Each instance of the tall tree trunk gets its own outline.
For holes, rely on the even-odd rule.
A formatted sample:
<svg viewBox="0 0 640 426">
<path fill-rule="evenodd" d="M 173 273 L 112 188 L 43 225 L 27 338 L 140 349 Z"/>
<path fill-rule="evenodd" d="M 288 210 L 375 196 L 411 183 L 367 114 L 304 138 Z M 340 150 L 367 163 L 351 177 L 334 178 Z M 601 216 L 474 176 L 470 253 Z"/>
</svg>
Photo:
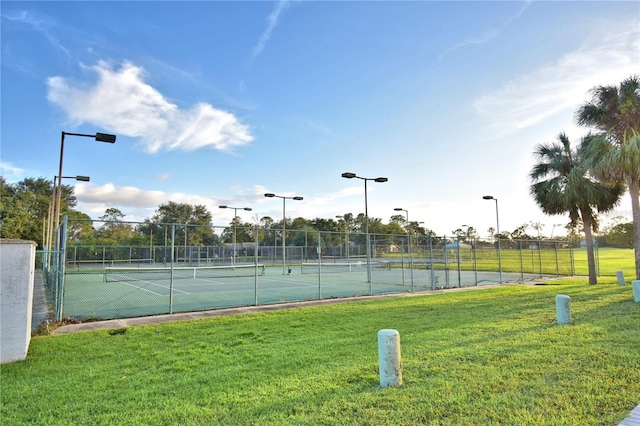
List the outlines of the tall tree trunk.
<svg viewBox="0 0 640 426">
<path fill-rule="evenodd" d="M 584 228 L 587 254 L 588 267 L 589 279 L 589 284 L 592 285 L 597 284 L 596 267 L 595 263 L 594 248 L 592 230 L 592 221 L 591 217 L 583 212 L 582 216 Z"/>
<path fill-rule="evenodd" d="M 634 246 L 636 279 L 640 281 L 640 197 L 640 182 L 631 180 L 628 184 L 631 200 L 634 236 Z"/>
</svg>

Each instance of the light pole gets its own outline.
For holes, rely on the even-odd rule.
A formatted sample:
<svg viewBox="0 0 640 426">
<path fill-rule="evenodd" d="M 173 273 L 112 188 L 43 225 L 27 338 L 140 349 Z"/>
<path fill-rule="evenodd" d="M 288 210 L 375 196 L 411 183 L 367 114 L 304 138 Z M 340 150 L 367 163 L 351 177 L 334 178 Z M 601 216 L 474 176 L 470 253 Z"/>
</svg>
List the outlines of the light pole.
<svg viewBox="0 0 640 426">
<path fill-rule="evenodd" d="M 55 218 L 55 229 L 58 229 L 59 225 L 60 205 L 61 201 L 62 185 L 61 183 L 63 166 L 64 145 L 65 135 L 95 138 L 94 139 L 99 142 L 115 143 L 116 139 L 116 135 L 100 133 L 92 134 L 69 133 L 63 131 L 61 134 L 61 144 L 59 164 L 57 195 L 57 200 Z M 61 241 L 58 241 L 58 249 L 61 248 Z"/>
<path fill-rule="evenodd" d="M 286 240 L 285 236 L 286 226 L 286 214 L 285 205 L 286 199 L 290 199 L 298 201 L 303 200 L 303 197 L 299 196 L 294 196 L 290 197 L 282 196 L 271 193 L 266 193 L 264 197 L 273 198 L 281 198 L 283 201 L 283 219 L 282 234 L 283 232 L 282 239 L 282 249 L 283 271 L 283 275 L 286 275 L 286 244 L 285 240 Z"/>
<path fill-rule="evenodd" d="M 553 237 L 554 231 L 556 226 L 557 227 L 563 226 L 563 224 L 553 224 L 552 230 L 551 232 L 550 239 L 554 238 Z"/>
<path fill-rule="evenodd" d="M 233 209 L 234 211 L 234 215 L 233 222 L 234 226 L 233 231 L 233 249 L 231 265 L 233 266 L 235 265 L 236 245 L 236 229 L 237 225 L 236 221 L 237 215 L 237 210 L 253 211 L 252 210 L 252 209 L 248 207 L 234 207 L 223 205 L 222 205 L 218 208 L 225 209 Z"/>
<path fill-rule="evenodd" d="M 341 219 L 344 221 L 345 225 L 345 242 L 346 258 L 348 264 L 349 262 L 349 254 L 350 248 L 349 235 L 350 229 L 349 224 L 343 215 L 336 215 L 336 218 Z"/>
<path fill-rule="evenodd" d="M 52 241 L 53 225 L 53 219 L 56 194 L 56 183 L 58 176 L 54 176 L 53 183 L 53 189 L 52 194 L 49 205 L 48 219 L 47 224 L 46 249 L 51 250 Z M 62 176 L 61 179 L 74 179 L 77 181 L 89 182 L 91 177 L 78 175 L 79 176 Z"/>
<path fill-rule="evenodd" d="M 408 247 L 409 261 L 411 273 L 412 285 L 413 287 L 413 269 L 412 248 L 412 240 L 411 231 L 412 230 L 408 229 Z M 394 211 L 404 211 L 406 216 L 406 228 L 410 227 L 409 226 L 409 221 L 408 210 L 401 208 L 394 208 Z"/>
<path fill-rule="evenodd" d="M 409 224 L 408 210 L 400 208 L 394 208 L 394 211 L 404 211 L 405 213 L 406 228 L 408 228 Z M 411 240 L 411 236 L 409 231 L 408 230 L 409 236 L 409 240 Z M 409 252 L 411 252 L 411 246 L 409 246 Z M 411 241 L 409 241 L 409 244 L 411 244 Z"/>
<path fill-rule="evenodd" d="M 406 226 L 410 225 L 409 224 L 408 214 L 408 210 L 400 208 L 394 208 L 394 211 L 403 211 L 405 212 L 406 222 Z"/>
<path fill-rule="evenodd" d="M 498 251 L 499 273 L 500 279 L 500 283 L 502 283 L 502 270 L 501 259 L 500 236 L 499 223 L 498 204 L 498 200 L 492 196 L 491 195 L 487 195 L 482 197 L 483 199 L 488 200 L 493 200 L 495 201 L 496 211 L 497 233 Z"/>
<path fill-rule="evenodd" d="M 462 228 L 466 228 L 467 229 L 463 229 L 464 235 L 465 240 L 468 240 L 468 231 L 469 227 L 470 226 L 462 224 L 464 225 L 461 225 Z"/>
<path fill-rule="evenodd" d="M 369 284 L 369 293 L 372 294 L 371 277 L 371 250 L 370 243 L 369 226 L 367 192 L 367 181 L 372 181 L 382 183 L 389 181 L 386 177 L 371 178 L 367 178 L 358 176 L 354 173 L 350 172 L 346 172 L 341 175 L 344 178 L 350 179 L 355 178 L 359 179 L 364 180 L 365 206 L 365 229 L 366 243 L 367 265 L 367 280 Z"/>
</svg>

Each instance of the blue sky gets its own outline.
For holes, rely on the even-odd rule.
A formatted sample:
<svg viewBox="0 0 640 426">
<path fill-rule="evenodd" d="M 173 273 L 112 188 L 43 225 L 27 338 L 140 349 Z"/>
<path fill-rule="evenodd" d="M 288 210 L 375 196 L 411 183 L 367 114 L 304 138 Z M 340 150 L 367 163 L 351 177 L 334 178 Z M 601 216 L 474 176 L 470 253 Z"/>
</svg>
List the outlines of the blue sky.
<svg viewBox="0 0 640 426">
<path fill-rule="evenodd" d="M 96 219 L 112 206 L 121 210 L 129 221 L 150 218 L 159 205 L 171 201 L 206 205 L 212 213 L 214 225 L 228 225 L 234 211 L 217 208 L 221 204 L 254 209 L 240 216 L 247 222 L 255 215 L 282 218 L 282 201 L 263 197 L 265 192 L 304 196 L 304 201 L 286 201 L 287 217 L 330 218 L 349 212 L 364 213 L 364 181 L 341 179 L 343 171 L 370 178 L 388 177 L 388 183 L 368 183 L 369 215 L 387 222 L 397 206 L 407 210 L 410 218 L 443 236 L 463 225 L 475 226 L 483 237 L 496 222 L 495 202 L 482 200 L 483 194 L 497 197 L 501 232 L 532 222 L 545 223 L 544 234 L 565 232 L 553 224 L 566 224 L 566 217 L 546 217 L 529 197 L 529 176 L 536 144 L 553 141 L 562 130 L 576 142 L 589 131 L 575 126 L 573 116 L 576 107 L 589 99 L 589 88 L 617 83 L 640 70 L 640 4 L 636 2 L 575 2 L 295 1 L 207 2 L 1 2 L 1 175 L 13 182 L 29 177 L 53 178 L 58 172 L 61 132 L 118 134 L 114 146 L 71 135 L 65 139 L 63 175 L 89 175 L 92 182 L 75 184 L 79 209 Z M 608 216 L 631 216 L 627 194 L 617 210 Z"/>
</svg>

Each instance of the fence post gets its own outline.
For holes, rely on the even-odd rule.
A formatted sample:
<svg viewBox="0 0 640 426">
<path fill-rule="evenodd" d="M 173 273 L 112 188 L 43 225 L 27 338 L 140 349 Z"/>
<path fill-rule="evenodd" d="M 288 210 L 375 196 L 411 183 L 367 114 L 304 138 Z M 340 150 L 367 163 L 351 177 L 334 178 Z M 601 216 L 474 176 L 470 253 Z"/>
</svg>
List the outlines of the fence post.
<svg viewBox="0 0 640 426">
<path fill-rule="evenodd" d="M 254 283 L 254 296 L 255 298 L 254 303 L 256 307 L 258 304 L 258 268 L 259 258 L 258 254 L 259 248 L 259 228 L 257 224 L 255 227 L 255 238 L 254 261 L 255 266 Z"/>
<path fill-rule="evenodd" d="M 446 235 L 444 235 L 442 239 L 443 243 L 443 258 L 444 262 L 445 284 L 447 289 L 450 288 L 449 281 L 449 268 L 447 252 L 446 245 Z"/>
<path fill-rule="evenodd" d="M 400 249 L 401 257 L 401 270 L 402 284 L 403 288 L 405 285 L 405 273 L 404 254 L 404 240 L 401 240 L 401 251 Z M 391 269 L 391 262 L 390 264 L 389 263 Z"/>
<path fill-rule="evenodd" d="M 59 258 L 59 270 L 58 293 L 58 305 L 57 320 L 61 322 L 63 318 L 64 300 L 65 272 L 66 260 L 67 238 L 67 231 L 68 219 L 67 215 L 63 215 L 63 220 L 58 231 L 60 232 Z"/>
<path fill-rule="evenodd" d="M 410 271 L 411 287 L 411 291 L 415 291 L 414 276 L 414 269 L 413 258 L 412 237 L 410 233 L 408 238 L 409 250 L 409 263 Z"/>
<path fill-rule="evenodd" d="M 458 283 L 458 288 L 462 288 L 461 277 L 461 249 L 460 244 L 461 246 L 461 241 L 460 237 L 458 237 L 457 242 L 457 263 Z"/>
<path fill-rule="evenodd" d="M 433 248 L 433 244 L 432 237 L 430 234 L 429 239 L 429 243 L 430 263 L 430 268 L 431 290 L 435 290 L 435 276 L 434 267 Z"/>
<path fill-rule="evenodd" d="M 541 241 L 542 240 L 538 239 L 537 244 L 538 253 L 540 269 L 540 278 L 544 277 L 543 276 L 543 272 L 542 253 Z"/>
<path fill-rule="evenodd" d="M 478 279 L 477 258 L 477 250 L 478 238 L 474 238 L 473 243 L 472 250 L 474 269 L 474 274 L 475 286 L 479 285 L 478 284 Z"/>
<path fill-rule="evenodd" d="M 318 231 L 317 236 L 317 246 L 318 270 L 318 299 L 320 300 L 322 299 L 321 284 L 322 280 L 321 275 L 321 252 L 321 233 L 322 232 Z"/>
<path fill-rule="evenodd" d="M 171 231 L 172 232 L 171 239 L 171 247 L 170 272 L 169 305 L 169 313 L 172 314 L 173 312 L 173 295 L 174 273 L 175 249 L 175 224 L 172 224 Z"/>
<path fill-rule="evenodd" d="M 522 241 L 518 241 L 519 247 L 520 262 L 521 276 L 521 280 L 523 283 L 524 279 L 524 269 L 523 256 Z"/>
<path fill-rule="evenodd" d="M 575 258 L 574 254 L 573 247 L 574 246 L 570 245 L 570 250 L 571 268 L 571 276 L 575 276 Z"/>
</svg>

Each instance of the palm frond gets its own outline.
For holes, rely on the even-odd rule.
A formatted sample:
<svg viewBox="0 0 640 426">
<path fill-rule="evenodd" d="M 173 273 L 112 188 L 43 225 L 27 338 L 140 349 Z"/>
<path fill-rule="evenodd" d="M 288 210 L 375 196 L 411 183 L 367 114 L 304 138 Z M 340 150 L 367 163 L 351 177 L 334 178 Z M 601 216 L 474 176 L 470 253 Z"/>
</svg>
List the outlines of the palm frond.
<svg viewBox="0 0 640 426">
<path fill-rule="evenodd" d="M 579 220 L 587 220 L 597 229 L 597 221 L 596 212 L 607 212 L 616 206 L 624 189 L 624 185 L 618 182 L 607 183 L 601 182 L 588 173 L 588 168 L 582 160 L 595 153 L 606 154 L 611 147 L 606 138 L 601 135 L 590 135 L 584 138 L 576 150 L 572 149 L 569 139 L 564 133 L 559 133 L 557 142 L 537 145 L 533 154 L 539 162 L 533 166 L 530 176 L 532 183 L 530 187 L 530 193 L 543 212 L 551 215 L 569 213 L 571 222 L 575 224 Z"/>
</svg>

